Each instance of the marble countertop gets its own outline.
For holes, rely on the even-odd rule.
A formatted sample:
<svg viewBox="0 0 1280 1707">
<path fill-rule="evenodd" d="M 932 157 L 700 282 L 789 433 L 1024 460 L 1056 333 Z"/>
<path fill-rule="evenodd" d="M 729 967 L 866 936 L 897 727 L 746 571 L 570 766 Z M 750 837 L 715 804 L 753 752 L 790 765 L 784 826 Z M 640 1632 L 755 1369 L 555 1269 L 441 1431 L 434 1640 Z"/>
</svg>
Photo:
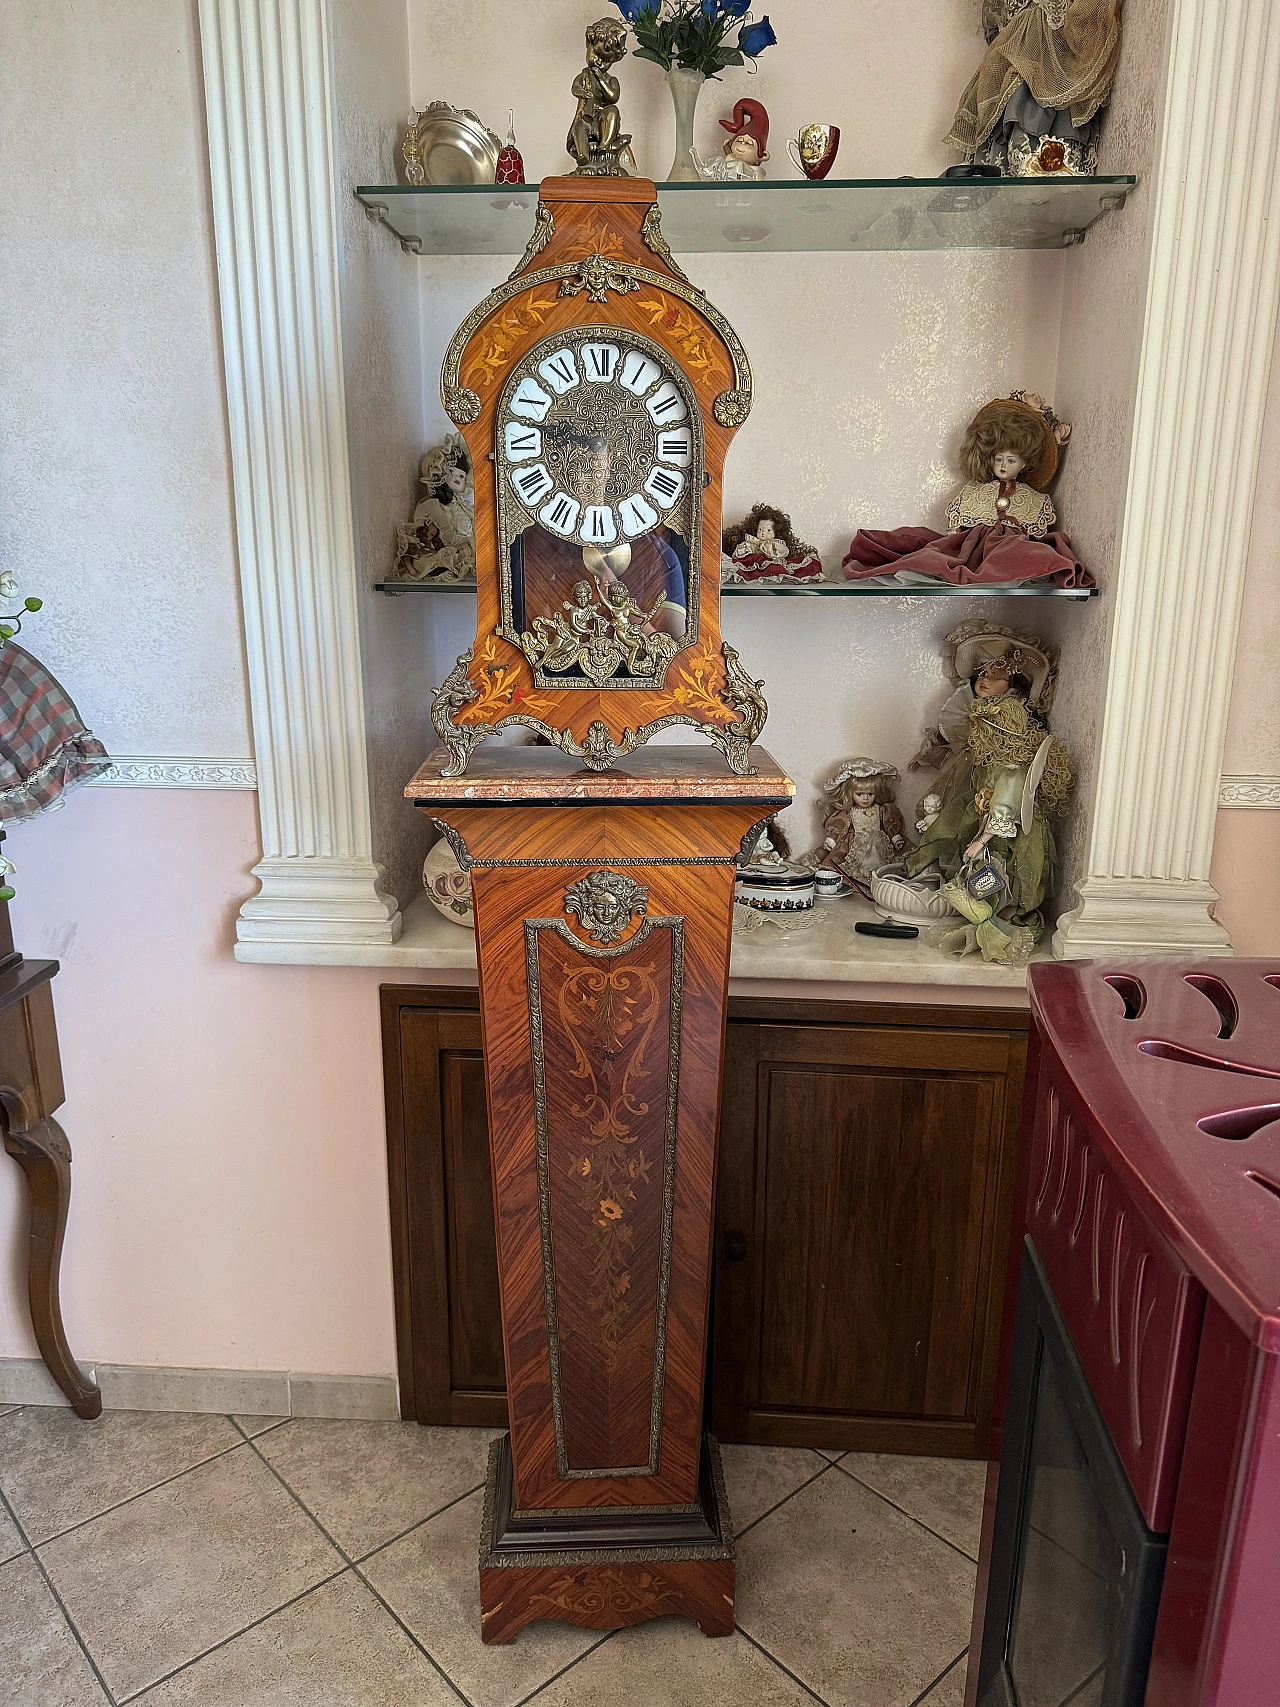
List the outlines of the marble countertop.
<svg viewBox="0 0 1280 1707">
<path fill-rule="evenodd" d="M 855 896 L 836 900 L 819 899 L 807 929 L 782 929 L 767 920 L 755 931 L 735 930 L 730 973 L 734 980 L 949 987 L 977 991 L 1024 990 L 1026 969 L 991 965 L 974 956 L 958 961 L 920 938 L 908 941 L 861 936 L 853 928 L 858 919 L 876 917 L 870 904 Z M 432 970 L 475 973 L 476 961 L 474 933 L 443 918 L 424 894 L 405 908 L 402 936 L 388 948 L 357 945 L 298 945 L 296 963 Z M 1052 958 L 1046 942 L 1035 958 Z"/>
</svg>

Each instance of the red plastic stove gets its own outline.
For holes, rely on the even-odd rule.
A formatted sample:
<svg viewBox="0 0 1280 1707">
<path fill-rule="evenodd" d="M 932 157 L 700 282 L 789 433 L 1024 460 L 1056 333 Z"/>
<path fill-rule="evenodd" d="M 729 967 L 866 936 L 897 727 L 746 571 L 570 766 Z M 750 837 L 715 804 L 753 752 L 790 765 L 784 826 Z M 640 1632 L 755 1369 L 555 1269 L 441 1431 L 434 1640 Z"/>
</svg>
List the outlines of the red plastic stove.
<svg viewBox="0 0 1280 1707">
<path fill-rule="evenodd" d="M 1168 1544 L 1146 1686 L 1145 1707 L 1280 1707 L 1280 964 L 1216 959 L 1206 964 L 1074 962 L 1034 965 L 1028 974 L 1035 1031 L 1028 1072 L 1002 1382 L 1008 1381 L 1017 1276 L 1025 1237 L 1051 1293 L 1145 1523 Z M 967 1701 L 977 1695 L 977 1658 L 993 1526 L 989 1499 Z"/>
</svg>

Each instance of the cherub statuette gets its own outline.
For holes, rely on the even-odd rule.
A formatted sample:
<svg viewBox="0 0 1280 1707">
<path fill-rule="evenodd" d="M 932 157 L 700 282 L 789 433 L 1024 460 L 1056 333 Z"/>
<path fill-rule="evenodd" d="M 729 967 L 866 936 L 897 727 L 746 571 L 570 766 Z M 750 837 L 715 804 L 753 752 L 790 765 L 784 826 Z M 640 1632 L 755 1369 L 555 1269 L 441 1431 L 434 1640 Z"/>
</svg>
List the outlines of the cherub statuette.
<svg viewBox="0 0 1280 1707">
<path fill-rule="evenodd" d="M 621 20 L 602 18 L 586 29 L 586 65 L 573 82 L 571 92 L 579 102 L 566 141 L 567 152 L 577 161 L 576 175 L 628 176 L 619 158 L 628 148 L 632 137 L 622 132 L 619 105 L 620 83 L 610 70 L 627 52 L 627 28 Z"/>
</svg>

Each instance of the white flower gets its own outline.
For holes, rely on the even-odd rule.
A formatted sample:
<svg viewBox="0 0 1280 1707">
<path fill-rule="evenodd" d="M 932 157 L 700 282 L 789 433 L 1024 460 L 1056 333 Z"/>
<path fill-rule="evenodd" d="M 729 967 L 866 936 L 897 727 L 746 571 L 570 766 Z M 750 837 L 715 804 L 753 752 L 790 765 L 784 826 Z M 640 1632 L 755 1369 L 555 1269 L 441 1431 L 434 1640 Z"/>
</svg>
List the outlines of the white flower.
<svg viewBox="0 0 1280 1707">
<path fill-rule="evenodd" d="M 19 589 L 15 578 L 10 571 L 1 571 L 0 576 L 0 598 L 11 599 L 18 597 Z"/>
</svg>

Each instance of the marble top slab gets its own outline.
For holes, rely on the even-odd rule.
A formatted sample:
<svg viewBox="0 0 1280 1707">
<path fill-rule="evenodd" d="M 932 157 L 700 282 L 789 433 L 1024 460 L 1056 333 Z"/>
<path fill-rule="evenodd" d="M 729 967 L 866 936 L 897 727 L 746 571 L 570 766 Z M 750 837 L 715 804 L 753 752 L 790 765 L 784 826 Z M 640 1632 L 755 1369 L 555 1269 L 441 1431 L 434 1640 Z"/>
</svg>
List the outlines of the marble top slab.
<svg viewBox="0 0 1280 1707">
<path fill-rule="evenodd" d="M 647 746 L 600 773 L 552 747 L 487 747 L 475 751 L 463 776 L 446 778 L 440 772 L 449 761 L 447 751 L 440 747 L 431 754 L 405 788 L 405 798 L 425 804 L 492 804 L 528 801 L 576 803 L 733 801 L 785 807 L 795 796 L 795 785 L 766 750 L 756 745 L 749 752 L 755 775 L 737 775 L 714 747 L 700 746 Z"/>
</svg>

